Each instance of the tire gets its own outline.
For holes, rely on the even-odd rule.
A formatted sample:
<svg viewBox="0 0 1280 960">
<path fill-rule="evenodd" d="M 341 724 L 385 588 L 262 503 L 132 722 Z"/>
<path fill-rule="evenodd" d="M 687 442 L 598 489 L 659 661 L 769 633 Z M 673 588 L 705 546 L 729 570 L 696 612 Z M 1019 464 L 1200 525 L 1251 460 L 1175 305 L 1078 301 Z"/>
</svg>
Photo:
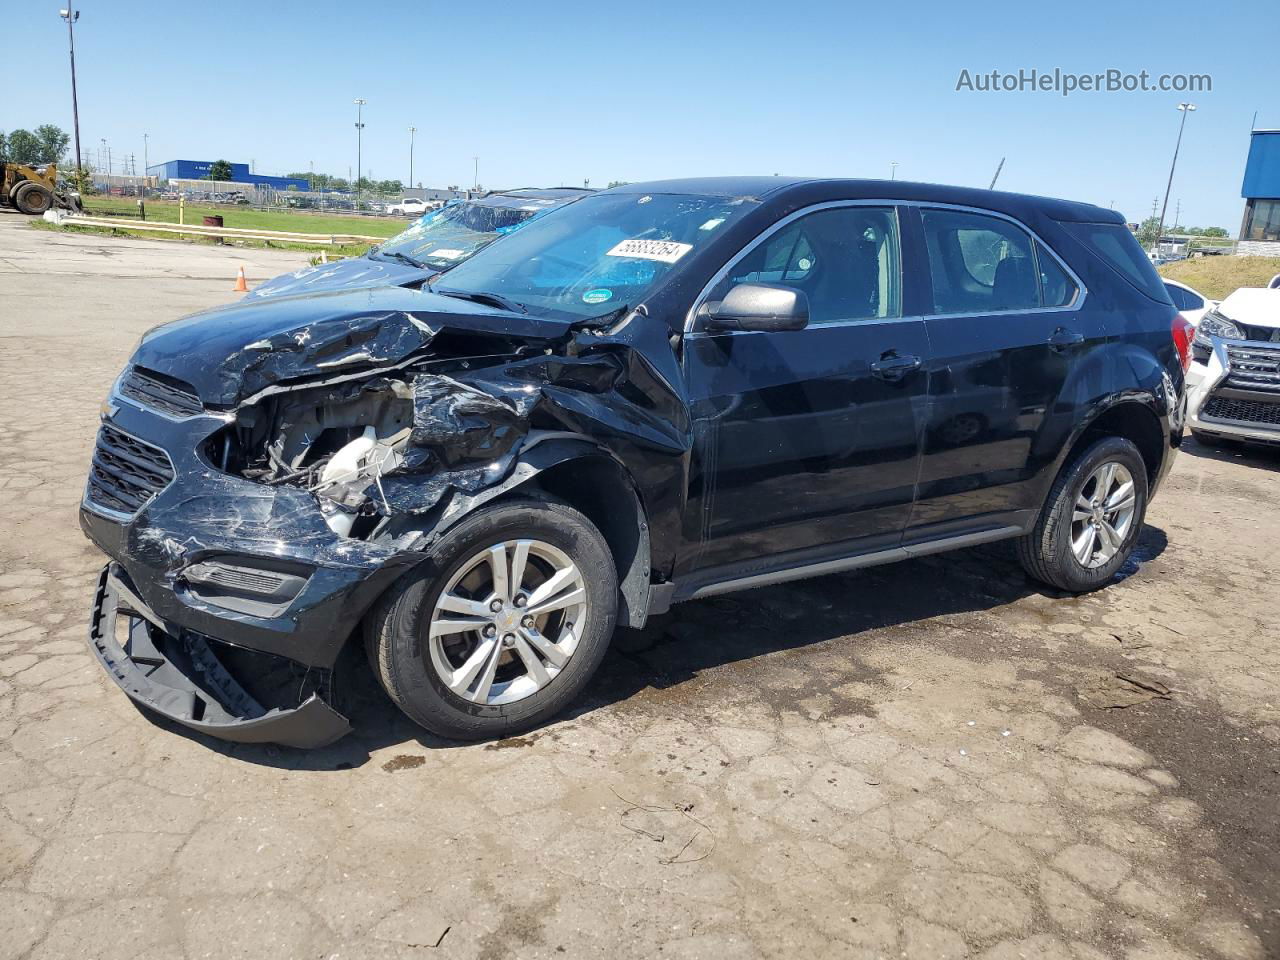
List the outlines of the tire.
<svg viewBox="0 0 1280 960">
<path fill-rule="evenodd" d="M 48 189 L 41 185 L 33 182 L 28 182 L 19 186 L 14 195 L 15 204 L 22 213 L 30 215 L 41 215 L 53 206 L 53 195 Z"/>
<path fill-rule="evenodd" d="M 563 710 L 582 691 L 602 661 L 616 625 L 618 588 L 615 567 L 608 545 L 596 527 L 580 511 L 558 501 L 519 499 L 484 508 L 448 530 L 423 563 L 382 597 L 365 621 L 365 641 L 373 671 L 392 700 L 412 720 L 439 736 L 462 741 L 509 736 L 536 726 Z M 537 584 L 521 591 L 511 590 L 502 612 L 477 614 L 470 610 L 436 618 L 453 631 L 459 621 L 477 622 L 477 629 L 451 632 L 434 639 L 430 630 L 440 602 L 471 604 L 487 610 L 485 598 L 503 595 L 492 579 L 493 567 L 479 559 L 494 546 L 503 544 L 505 577 L 517 563 L 515 541 L 530 543 L 523 584 L 567 574 L 566 559 L 579 576 L 535 605 Z M 530 631 L 523 625 L 531 611 L 580 593 L 583 601 L 540 616 Z M 452 689 L 443 672 L 451 669 L 456 682 L 478 658 L 485 663 L 464 688 Z M 528 667 L 530 654 L 543 667 L 540 676 Z M 491 624 L 499 631 L 491 640 L 483 633 Z M 518 611 L 522 596 L 528 605 Z"/>
<path fill-rule="evenodd" d="M 1143 525 L 1148 493 L 1146 466 L 1136 446 L 1125 438 L 1107 437 L 1095 442 L 1064 465 L 1047 498 L 1039 519 L 1030 533 L 1016 541 L 1019 561 L 1030 576 L 1047 584 L 1072 593 L 1088 592 L 1104 586 L 1130 557 Z M 1102 522 L 1110 521 L 1105 529 L 1097 527 L 1090 547 L 1083 530 L 1088 520 L 1077 520 L 1077 504 L 1091 501 L 1090 492 L 1096 493 L 1100 483 L 1099 472 L 1107 465 L 1118 465 L 1113 477 L 1122 477 L 1126 471 L 1133 489 L 1133 507 L 1125 522 L 1119 523 L 1123 512 L 1104 512 Z M 1109 557 L 1103 558 L 1114 542 L 1107 537 L 1106 530 L 1114 530 L 1119 536 L 1119 545 Z M 1089 564 L 1083 563 L 1075 550 L 1081 542 L 1089 556 Z M 1073 523 L 1081 535 L 1073 539 Z M 1118 494 L 1121 487 L 1112 487 Z"/>
</svg>

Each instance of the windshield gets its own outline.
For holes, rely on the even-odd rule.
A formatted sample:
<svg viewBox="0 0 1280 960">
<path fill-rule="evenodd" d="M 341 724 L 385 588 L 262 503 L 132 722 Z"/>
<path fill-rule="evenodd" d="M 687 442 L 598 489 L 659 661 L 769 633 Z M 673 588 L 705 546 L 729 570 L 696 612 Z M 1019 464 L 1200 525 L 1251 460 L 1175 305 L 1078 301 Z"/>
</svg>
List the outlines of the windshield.
<svg viewBox="0 0 1280 960">
<path fill-rule="evenodd" d="M 597 195 L 585 198 L 520 230 L 518 234 L 450 271 L 433 286 L 438 292 L 495 296 L 521 305 L 531 313 L 574 319 L 602 315 L 626 306 L 636 306 L 675 264 L 725 229 L 725 225 L 751 210 L 756 202 L 740 198 L 663 194 L 641 195 L 631 193 Z"/>
<path fill-rule="evenodd" d="M 502 195 L 496 195 L 476 199 L 453 201 L 439 210 L 427 214 L 402 233 L 380 245 L 375 255 L 393 257 L 399 255 L 433 268 L 445 268 L 461 262 L 503 234 L 511 232 L 535 217 L 567 202 L 563 200 Z"/>
</svg>

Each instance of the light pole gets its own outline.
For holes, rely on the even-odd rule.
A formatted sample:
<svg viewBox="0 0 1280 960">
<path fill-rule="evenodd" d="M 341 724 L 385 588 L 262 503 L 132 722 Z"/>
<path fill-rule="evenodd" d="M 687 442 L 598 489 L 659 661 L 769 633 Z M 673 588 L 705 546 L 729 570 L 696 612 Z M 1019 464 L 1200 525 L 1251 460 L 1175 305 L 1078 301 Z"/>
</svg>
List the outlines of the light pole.
<svg viewBox="0 0 1280 960">
<path fill-rule="evenodd" d="M 891 181 L 896 180 L 896 169 L 899 163 L 895 161 L 890 163 L 891 169 Z"/>
<path fill-rule="evenodd" d="M 413 134 L 417 133 L 417 127 L 410 127 L 408 130 L 408 188 L 413 189 Z"/>
<path fill-rule="evenodd" d="M 143 135 L 144 141 L 144 167 L 143 194 L 146 196 L 148 171 L 149 164 L 148 159 L 148 142 L 149 136 L 145 131 Z"/>
<path fill-rule="evenodd" d="M 474 156 L 473 159 L 475 166 L 475 175 L 474 179 L 473 188 L 474 192 L 478 192 L 478 156 Z"/>
<path fill-rule="evenodd" d="M 1177 109 L 1182 113 L 1178 135 L 1173 156 L 1163 204 L 1161 210 L 1157 232 L 1151 248 L 1151 252 L 1157 252 L 1163 230 L 1164 220 L 1172 182 L 1180 147 L 1183 131 L 1188 114 L 1197 109 L 1195 104 L 1187 102 L 1177 104 Z"/>
<path fill-rule="evenodd" d="M 83 189 L 83 176 L 81 162 L 80 135 L 78 119 L 78 106 L 74 51 L 74 39 L 73 26 L 79 16 L 79 11 L 73 10 L 70 0 L 68 0 L 68 7 L 59 11 L 61 17 L 67 22 L 68 28 L 73 110 L 73 127 L 75 140 L 77 179 L 79 188 Z"/>
<path fill-rule="evenodd" d="M 353 186 L 358 197 L 359 191 L 358 183 L 362 176 L 362 131 L 364 127 L 362 120 L 362 108 L 368 101 L 363 98 L 357 98 L 353 101 L 357 107 L 358 112 L 356 124 L 358 145 L 356 172 L 356 182 Z"/>
</svg>

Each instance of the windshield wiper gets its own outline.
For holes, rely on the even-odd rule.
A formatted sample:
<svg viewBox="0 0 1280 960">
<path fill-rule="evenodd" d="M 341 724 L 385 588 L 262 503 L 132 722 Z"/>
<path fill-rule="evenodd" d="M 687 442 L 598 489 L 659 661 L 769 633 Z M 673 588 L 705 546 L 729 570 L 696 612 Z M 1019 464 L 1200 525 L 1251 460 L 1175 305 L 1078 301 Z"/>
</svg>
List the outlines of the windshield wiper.
<svg viewBox="0 0 1280 960">
<path fill-rule="evenodd" d="M 420 269 L 430 269 L 427 264 L 399 251 L 386 251 L 380 250 L 376 252 L 380 258 L 397 260 L 410 266 Z"/>
<path fill-rule="evenodd" d="M 498 294 L 487 292 L 474 292 L 455 290 L 438 289 L 433 286 L 431 290 L 437 294 L 486 305 L 495 306 L 508 311 L 528 314 L 528 308 L 522 304 Z"/>
</svg>

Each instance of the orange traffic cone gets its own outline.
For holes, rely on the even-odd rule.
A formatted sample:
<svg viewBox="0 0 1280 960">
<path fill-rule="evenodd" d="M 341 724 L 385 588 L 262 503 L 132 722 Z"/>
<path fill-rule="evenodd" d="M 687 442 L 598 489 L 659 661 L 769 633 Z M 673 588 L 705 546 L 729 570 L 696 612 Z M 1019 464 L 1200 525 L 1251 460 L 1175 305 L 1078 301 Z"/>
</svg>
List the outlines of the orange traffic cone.
<svg viewBox="0 0 1280 960">
<path fill-rule="evenodd" d="M 243 266 L 240 266 L 234 290 L 236 292 L 247 292 L 248 289 Z"/>
</svg>

